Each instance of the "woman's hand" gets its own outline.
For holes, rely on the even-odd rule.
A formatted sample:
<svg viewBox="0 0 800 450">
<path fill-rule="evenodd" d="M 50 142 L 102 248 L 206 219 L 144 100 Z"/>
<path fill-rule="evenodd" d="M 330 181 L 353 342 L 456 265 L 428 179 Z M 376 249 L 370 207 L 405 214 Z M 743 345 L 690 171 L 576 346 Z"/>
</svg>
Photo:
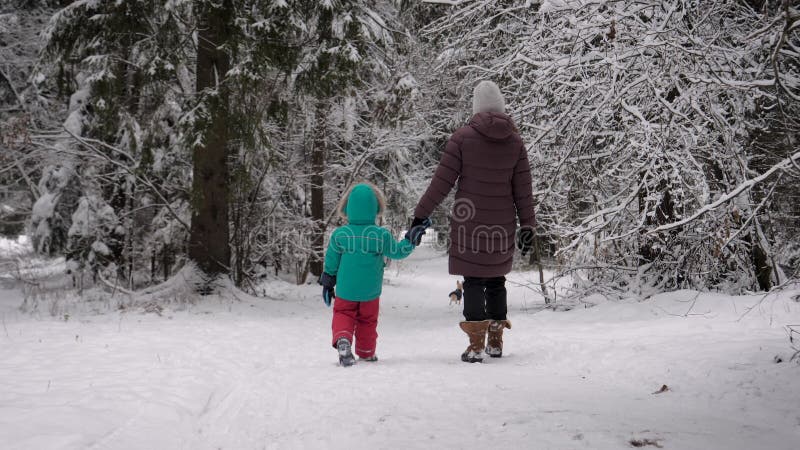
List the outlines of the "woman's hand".
<svg viewBox="0 0 800 450">
<path fill-rule="evenodd" d="M 431 226 L 432 222 L 429 218 L 419 218 L 415 217 L 405 236 L 415 247 L 419 245 L 424 234 L 426 229 Z"/>
<path fill-rule="evenodd" d="M 534 239 L 534 232 L 532 228 L 528 227 L 523 227 L 518 231 L 517 238 L 517 248 L 521 250 L 522 256 L 525 256 L 528 252 L 532 250 Z"/>
</svg>

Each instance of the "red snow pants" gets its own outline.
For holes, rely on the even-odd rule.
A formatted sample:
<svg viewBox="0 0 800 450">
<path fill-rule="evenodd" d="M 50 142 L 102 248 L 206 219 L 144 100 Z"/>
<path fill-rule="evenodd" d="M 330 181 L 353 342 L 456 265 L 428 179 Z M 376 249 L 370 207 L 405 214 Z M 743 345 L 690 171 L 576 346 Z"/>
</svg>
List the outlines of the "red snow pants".
<svg viewBox="0 0 800 450">
<path fill-rule="evenodd" d="M 338 338 L 345 337 L 352 343 L 355 339 L 355 353 L 362 358 L 368 358 L 375 354 L 377 336 L 377 325 L 379 310 L 379 298 L 368 301 L 349 301 L 336 296 L 333 308 L 332 332 L 333 336 L 332 344 L 335 349 Z"/>
</svg>

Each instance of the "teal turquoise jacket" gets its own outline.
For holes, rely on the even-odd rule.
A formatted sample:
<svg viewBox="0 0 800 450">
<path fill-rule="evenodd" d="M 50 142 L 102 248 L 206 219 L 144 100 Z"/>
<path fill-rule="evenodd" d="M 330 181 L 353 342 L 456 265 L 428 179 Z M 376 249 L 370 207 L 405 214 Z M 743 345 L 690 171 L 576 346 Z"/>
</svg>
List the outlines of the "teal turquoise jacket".
<svg viewBox="0 0 800 450">
<path fill-rule="evenodd" d="M 379 298 L 381 293 L 385 262 L 383 258 L 402 259 L 410 255 L 415 247 L 406 239 L 396 241 L 389 230 L 375 224 L 381 205 L 373 188 L 366 184 L 358 184 L 352 190 L 347 198 L 344 209 L 349 224 L 338 228 L 332 234 L 325 256 L 324 272 L 337 276 L 335 290 L 336 296 L 349 301 L 367 301 Z"/>
</svg>

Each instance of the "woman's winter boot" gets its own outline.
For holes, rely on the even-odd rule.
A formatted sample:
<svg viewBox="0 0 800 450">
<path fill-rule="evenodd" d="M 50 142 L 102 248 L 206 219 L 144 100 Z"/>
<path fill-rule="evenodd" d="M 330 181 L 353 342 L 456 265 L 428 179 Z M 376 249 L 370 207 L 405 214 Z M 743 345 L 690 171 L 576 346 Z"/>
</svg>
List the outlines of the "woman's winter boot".
<svg viewBox="0 0 800 450">
<path fill-rule="evenodd" d="M 469 336 L 470 344 L 461 356 L 462 361 L 471 363 L 478 362 L 482 362 L 487 330 L 490 322 L 488 319 L 483 321 L 464 321 L 460 322 L 460 328 Z"/>
<path fill-rule="evenodd" d="M 486 348 L 486 353 L 491 357 L 498 358 L 502 356 L 503 344 L 503 329 L 506 328 L 511 329 L 511 324 L 509 320 L 491 320 L 488 327 L 488 342 Z"/>
</svg>

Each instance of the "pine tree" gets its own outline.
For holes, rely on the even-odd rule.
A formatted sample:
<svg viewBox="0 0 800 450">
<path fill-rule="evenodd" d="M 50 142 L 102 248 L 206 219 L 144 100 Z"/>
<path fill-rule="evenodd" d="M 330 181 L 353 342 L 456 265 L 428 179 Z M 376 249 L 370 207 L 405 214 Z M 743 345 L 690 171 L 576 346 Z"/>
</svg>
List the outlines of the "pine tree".
<svg viewBox="0 0 800 450">
<path fill-rule="evenodd" d="M 361 0 L 344 0 L 335 2 L 300 2 L 307 12 L 303 19 L 309 31 L 307 38 L 311 44 L 306 50 L 296 81 L 298 89 L 313 100 L 314 128 L 310 162 L 310 209 L 313 228 L 311 235 L 311 255 L 308 268 L 315 277 L 322 274 L 322 258 L 326 223 L 324 197 L 324 172 L 326 163 L 328 141 L 332 139 L 328 121 L 332 101 L 347 95 L 349 89 L 359 83 L 359 68 L 366 56 L 367 39 L 364 22 L 366 13 Z"/>
<path fill-rule="evenodd" d="M 196 13 L 198 17 L 198 37 L 196 71 L 196 92 L 203 97 L 201 117 L 198 121 L 204 127 L 193 149 L 192 217 L 189 250 L 189 257 L 209 279 L 230 273 L 229 216 L 229 175 L 230 143 L 231 139 L 229 105 L 230 99 L 227 75 L 231 67 L 229 51 L 234 15 L 233 0 L 226 0 L 220 3 L 201 1 L 195 3 Z M 201 292 L 209 291 L 208 286 L 201 288 Z"/>
<path fill-rule="evenodd" d="M 144 238 L 156 225 L 187 224 L 188 217 L 183 216 L 188 198 L 181 197 L 188 179 L 183 170 L 187 154 L 181 146 L 183 131 L 179 123 L 185 101 L 184 95 L 190 94 L 192 81 L 187 81 L 192 17 L 190 5 L 185 2 L 166 3 L 143 0 L 124 2 L 78 0 L 55 12 L 43 33 L 46 44 L 42 70 L 35 80 L 55 80 L 62 93 L 71 97 L 69 114 L 63 125 L 65 133 L 51 134 L 41 142 L 50 152 L 55 171 L 62 167 L 76 176 L 77 196 L 85 198 L 86 211 L 92 214 L 87 227 L 72 228 L 70 220 L 62 221 L 62 226 L 71 232 L 67 252 L 78 267 L 84 267 L 89 259 L 93 271 L 108 269 L 109 275 L 124 279 L 131 288 L 138 283 L 134 269 L 147 253 L 168 251 L 162 243 Z M 95 213 L 106 210 L 107 205 L 118 219 L 115 227 L 103 226 Z M 76 201 L 67 206 L 70 216 L 81 203 Z M 111 253 L 100 258 L 95 249 L 109 249 Z"/>
</svg>

